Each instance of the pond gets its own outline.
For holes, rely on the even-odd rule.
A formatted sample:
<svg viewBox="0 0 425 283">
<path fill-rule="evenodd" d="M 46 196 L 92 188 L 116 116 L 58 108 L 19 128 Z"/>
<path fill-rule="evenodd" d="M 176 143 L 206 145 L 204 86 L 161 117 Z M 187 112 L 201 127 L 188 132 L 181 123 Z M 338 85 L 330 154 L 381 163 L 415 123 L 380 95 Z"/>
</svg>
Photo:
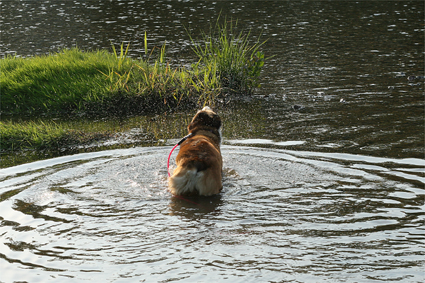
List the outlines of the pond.
<svg viewBox="0 0 425 283">
<path fill-rule="evenodd" d="M 187 122 L 196 111 L 146 117 L 131 117 L 119 121 L 108 119 L 83 119 L 68 121 L 77 125 L 106 127 L 118 124 L 126 129 L 125 140 L 110 141 L 99 146 L 37 157 L 47 159 L 0 169 L 0 281 L 53 282 L 97 281 L 110 282 L 192 282 L 215 280 L 222 282 L 387 282 L 424 282 L 425 235 L 424 80 L 424 1 L 236 1 L 232 2 L 142 1 L 52 1 L 17 1 L 2 5 L 1 54 L 36 55 L 76 45 L 83 49 L 110 48 L 111 42 L 132 41 L 131 55 L 138 58 L 143 52 L 143 37 L 146 30 L 151 44 L 159 46 L 166 40 L 172 64 L 186 64 L 193 60 L 185 27 L 195 36 L 215 22 L 219 14 L 228 21 L 238 19 L 238 27 L 251 31 L 253 41 L 261 32 L 266 56 L 275 56 L 266 62 L 262 77 L 262 85 L 251 98 L 224 98 L 217 110 L 223 119 L 224 191 L 214 198 L 180 199 L 172 197 L 166 190 L 167 179 L 166 160 L 172 145 L 184 135 Z M 158 135 L 147 135 L 152 128 L 172 133 L 164 140 Z M 146 128 L 145 118 L 155 125 Z"/>
</svg>

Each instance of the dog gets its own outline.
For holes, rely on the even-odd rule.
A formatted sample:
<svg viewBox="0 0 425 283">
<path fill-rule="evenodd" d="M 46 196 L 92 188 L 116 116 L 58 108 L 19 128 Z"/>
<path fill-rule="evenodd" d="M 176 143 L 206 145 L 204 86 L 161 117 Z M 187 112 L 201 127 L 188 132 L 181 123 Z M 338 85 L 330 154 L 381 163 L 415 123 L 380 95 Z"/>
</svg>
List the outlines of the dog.
<svg viewBox="0 0 425 283">
<path fill-rule="evenodd" d="M 173 195 L 184 196 L 209 196 L 220 193 L 222 189 L 222 158 L 220 149 L 221 141 L 221 129 L 222 123 L 220 117 L 208 107 L 204 107 L 202 110 L 198 111 L 187 128 L 189 133 L 188 138 L 181 143 L 179 152 L 176 158 L 177 167 L 170 178 L 168 184 L 169 190 Z"/>
</svg>

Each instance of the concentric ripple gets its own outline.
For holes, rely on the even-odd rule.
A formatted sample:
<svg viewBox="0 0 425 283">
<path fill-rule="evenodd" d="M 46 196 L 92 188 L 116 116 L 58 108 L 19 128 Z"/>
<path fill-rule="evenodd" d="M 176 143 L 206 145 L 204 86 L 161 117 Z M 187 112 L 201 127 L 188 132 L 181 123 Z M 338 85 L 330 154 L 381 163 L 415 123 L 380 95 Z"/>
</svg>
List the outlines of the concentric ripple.
<svg viewBox="0 0 425 283">
<path fill-rule="evenodd" d="M 257 147 L 223 146 L 223 155 L 225 167 L 224 192 L 218 196 L 210 198 L 174 198 L 166 190 L 167 179 L 166 160 L 170 147 L 139 148 L 88 153 L 46 160 L 0 170 L 0 256 L 1 282 L 25 281 L 30 282 L 73 282 L 85 280 L 104 282 L 194 282 L 214 280 L 218 282 L 382 282 L 387 281 L 422 282 L 424 278 L 425 248 L 424 159 L 390 159 L 356 155 L 293 151 Z"/>
</svg>

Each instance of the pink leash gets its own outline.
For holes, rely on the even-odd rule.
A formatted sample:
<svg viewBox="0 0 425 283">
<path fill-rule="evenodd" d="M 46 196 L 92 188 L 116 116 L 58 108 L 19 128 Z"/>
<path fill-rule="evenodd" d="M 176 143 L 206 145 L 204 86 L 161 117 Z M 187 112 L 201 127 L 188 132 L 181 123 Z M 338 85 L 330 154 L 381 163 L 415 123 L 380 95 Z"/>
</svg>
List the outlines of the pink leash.
<svg viewBox="0 0 425 283">
<path fill-rule="evenodd" d="M 172 149 L 169 154 L 167 164 L 167 169 L 168 177 L 170 177 L 169 166 L 170 159 L 173 151 L 174 151 L 176 147 L 180 145 L 187 139 L 193 135 L 194 134 L 190 133 L 179 141 Z M 181 196 L 175 195 L 174 197 L 188 202 L 194 204 L 198 206 L 201 206 L 197 203 L 192 201 L 185 198 Z"/>
<path fill-rule="evenodd" d="M 180 140 L 172 149 L 169 154 L 167 164 L 167 169 L 168 177 L 170 177 L 171 176 L 169 170 L 169 166 L 170 160 L 172 153 L 175 149 L 178 146 L 182 143 L 187 139 L 192 136 L 192 133 L 189 134 Z"/>
</svg>

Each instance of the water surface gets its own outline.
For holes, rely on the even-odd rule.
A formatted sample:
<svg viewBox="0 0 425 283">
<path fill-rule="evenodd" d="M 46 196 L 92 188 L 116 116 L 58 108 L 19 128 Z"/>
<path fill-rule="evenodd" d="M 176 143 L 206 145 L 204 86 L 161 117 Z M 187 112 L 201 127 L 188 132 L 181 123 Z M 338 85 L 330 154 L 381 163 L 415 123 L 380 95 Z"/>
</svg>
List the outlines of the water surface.
<svg viewBox="0 0 425 283">
<path fill-rule="evenodd" d="M 54 153 L 35 153 L 37 162 L 29 162 L 30 157 L 19 158 L 3 155 L 0 173 L 0 256 L 1 281 L 54 282 L 97 281 L 108 282 L 190 282 L 215 280 L 225 282 L 423 282 L 425 258 L 424 153 L 424 1 L 225 1 L 209 2 L 191 1 L 52 1 L 2 1 L 0 54 L 36 55 L 76 46 L 86 49 L 109 49 L 112 42 L 132 41 L 131 55 L 136 58 L 143 55 L 143 34 L 147 31 L 150 45 L 161 46 L 166 39 L 170 62 L 175 65 L 192 63 L 193 59 L 185 26 L 195 36 L 217 18 L 220 12 L 230 20 L 239 19 L 239 28 L 251 29 L 252 38 L 261 33 L 266 42 L 263 49 L 267 56 L 276 55 L 265 64 L 262 84 L 253 97 L 240 99 L 225 97 L 216 108 L 224 120 L 224 191 L 216 198 L 176 199 L 167 192 L 166 158 L 172 145 L 186 134 L 185 127 L 195 111 L 118 119 L 82 118 L 66 121 L 75 128 L 98 127 L 102 130 L 120 128 L 123 132 L 118 138 L 101 144 Z"/>
<path fill-rule="evenodd" d="M 171 147 L 134 148 L 81 154 L 27 164 L 0 170 L 1 254 L 2 281 L 9 282 L 16 280 L 31 282 L 70 282 L 89 280 L 108 282 L 186 282 L 209 281 L 211 277 L 221 282 L 366 282 L 422 282 L 425 250 L 424 221 L 424 160 L 380 158 L 347 154 L 336 154 L 234 146 L 224 146 L 224 191 L 216 197 L 183 199 L 172 197 L 166 190 L 167 176 L 165 158 Z"/>
</svg>

